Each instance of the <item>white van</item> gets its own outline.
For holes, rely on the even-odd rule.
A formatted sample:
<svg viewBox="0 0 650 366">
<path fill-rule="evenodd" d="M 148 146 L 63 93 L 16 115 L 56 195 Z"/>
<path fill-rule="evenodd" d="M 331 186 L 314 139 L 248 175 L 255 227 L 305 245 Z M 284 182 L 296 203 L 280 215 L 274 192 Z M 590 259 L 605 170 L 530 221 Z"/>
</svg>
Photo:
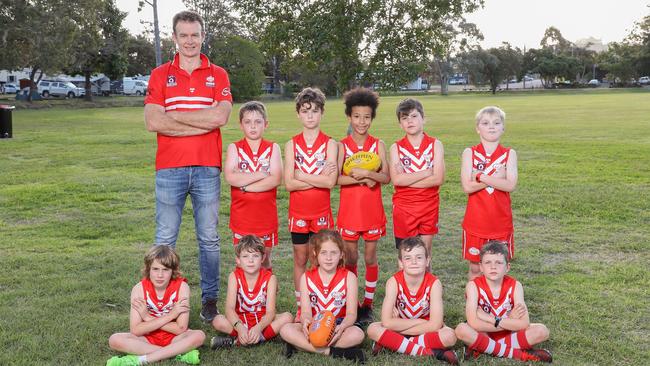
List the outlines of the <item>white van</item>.
<svg viewBox="0 0 650 366">
<path fill-rule="evenodd" d="M 129 78 L 123 78 L 123 94 L 128 95 L 136 95 L 138 96 L 145 95 L 147 91 L 148 83 L 143 80 L 137 80 Z"/>
</svg>

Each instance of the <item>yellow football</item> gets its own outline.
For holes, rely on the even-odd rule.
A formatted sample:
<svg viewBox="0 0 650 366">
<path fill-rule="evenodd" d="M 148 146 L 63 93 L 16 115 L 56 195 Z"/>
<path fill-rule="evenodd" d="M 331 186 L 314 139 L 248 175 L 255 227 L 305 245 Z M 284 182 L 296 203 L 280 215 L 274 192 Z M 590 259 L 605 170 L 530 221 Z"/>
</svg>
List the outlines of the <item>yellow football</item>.
<svg viewBox="0 0 650 366">
<path fill-rule="evenodd" d="M 377 154 L 370 152 L 361 151 L 354 154 L 345 160 L 343 167 L 343 173 L 348 176 L 353 168 L 358 168 L 367 170 L 371 171 L 375 171 L 379 169 L 381 165 L 381 159 Z"/>
</svg>

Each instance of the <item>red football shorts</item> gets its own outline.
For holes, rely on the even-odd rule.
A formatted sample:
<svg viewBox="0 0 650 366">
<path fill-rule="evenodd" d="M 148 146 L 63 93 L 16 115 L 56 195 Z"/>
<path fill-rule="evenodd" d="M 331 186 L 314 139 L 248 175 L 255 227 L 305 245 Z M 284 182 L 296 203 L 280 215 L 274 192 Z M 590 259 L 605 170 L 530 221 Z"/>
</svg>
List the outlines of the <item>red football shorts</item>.
<svg viewBox="0 0 650 366">
<path fill-rule="evenodd" d="M 310 232 L 316 233 L 323 229 L 329 229 L 333 227 L 333 218 L 331 210 L 327 215 L 311 219 L 300 218 L 300 217 L 289 216 L 288 225 L 289 223 L 289 232 L 306 234 Z"/>
<path fill-rule="evenodd" d="M 159 329 L 149 333 L 144 336 L 150 344 L 162 347 L 169 345 L 176 336 L 175 334 Z"/>
<path fill-rule="evenodd" d="M 419 235 L 434 235 L 438 233 L 438 209 L 430 210 L 426 212 L 418 212 L 418 215 L 414 215 L 413 213 L 394 205 L 393 208 L 393 213 L 394 237 L 402 239 Z"/>
<path fill-rule="evenodd" d="M 491 240 L 497 240 L 507 242 L 507 244 L 509 259 L 512 259 L 514 255 L 514 242 L 513 231 L 503 236 L 492 238 L 482 238 L 471 234 L 464 230 L 463 231 L 463 238 L 462 242 L 463 252 L 463 258 L 472 262 L 480 262 L 480 250 L 485 243 Z"/>
<path fill-rule="evenodd" d="M 256 235 L 261 238 L 263 242 L 265 247 L 270 248 L 271 248 L 278 245 L 278 231 L 275 231 L 275 232 L 263 235 Z M 233 242 L 235 246 L 239 243 L 240 239 L 247 234 L 233 232 Z"/>
<path fill-rule="evenodd" d="M 378 241 L 381 237 L 385 236 L 386 228 L 385 224 L 381 227 L 372 229 L 365 231 L 358 231 L 350 230 L 343 228 L 339 228 L 339 232 L 344 240 L 347 241 L 356 242 L 361 236 L 366 242 L 371 241 Z"/>
</svg>

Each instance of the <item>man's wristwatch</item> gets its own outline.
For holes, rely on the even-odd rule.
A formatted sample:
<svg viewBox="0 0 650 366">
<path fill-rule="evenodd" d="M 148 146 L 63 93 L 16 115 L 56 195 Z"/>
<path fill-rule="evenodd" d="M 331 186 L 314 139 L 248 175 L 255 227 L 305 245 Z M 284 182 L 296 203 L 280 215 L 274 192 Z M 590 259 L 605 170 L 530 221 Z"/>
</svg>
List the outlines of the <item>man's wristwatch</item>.
<svg viewBox="0 0 650 366">
<path fill-rule="evenodd" d="M 497 328 L 498 328 L 499 324 L 502 319 L 502 318 L 497 316 L 496 318 L 495 316 L 495 320 L 494 327 Z"/>
</svg>

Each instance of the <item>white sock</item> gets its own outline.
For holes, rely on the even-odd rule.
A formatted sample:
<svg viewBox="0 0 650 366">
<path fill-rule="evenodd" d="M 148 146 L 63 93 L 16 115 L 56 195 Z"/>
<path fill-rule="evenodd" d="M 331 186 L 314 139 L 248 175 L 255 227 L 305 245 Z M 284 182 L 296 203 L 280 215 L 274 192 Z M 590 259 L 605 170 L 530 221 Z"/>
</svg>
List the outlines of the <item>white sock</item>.
<svg viewBox="0 0 650 366">
<path fill-rule="evenodd" d="M 141 355 L 143 356 L 139 356 L 138 359 L 140 365 L 144 365 L 148 363 L 147 360 L 147 359 L 146 355 Z"/>
</svg>

